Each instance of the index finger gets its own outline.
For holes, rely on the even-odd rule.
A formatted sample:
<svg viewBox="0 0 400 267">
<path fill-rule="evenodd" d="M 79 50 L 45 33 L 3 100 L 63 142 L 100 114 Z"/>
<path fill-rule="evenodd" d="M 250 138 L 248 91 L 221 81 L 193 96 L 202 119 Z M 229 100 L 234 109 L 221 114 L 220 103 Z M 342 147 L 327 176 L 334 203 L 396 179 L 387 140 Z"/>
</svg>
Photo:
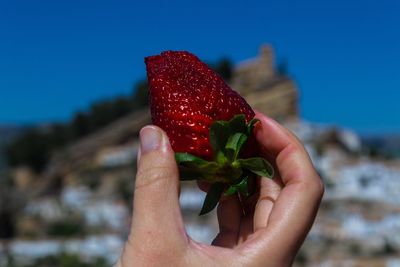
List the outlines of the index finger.
<svg viewBox="0 0 400 267">
<path fill-rule="evenodd" d="M 267 222 L 265 222 L 266 227 L 254 233 L 254 238 L 251 240 L 256 243 L 260 253 L 264 253 L 273 249 L 276 256 L 280 255 L 287 258 L 287 253 L 291 254 L 295 254 L 313 224 L 323 193 L 323 186 L 321 180 L 314 167 L 304 147 L 298 139 L 288 130 L 272 119 L 271 119 L 259 113 L 255 116 L 261 121 L 261 127 L 256 128 L 255 136 L 262 148 L 275 159 L 275 163 L 283 183 L 283 187 L 274 204 Z"/>
</svg>

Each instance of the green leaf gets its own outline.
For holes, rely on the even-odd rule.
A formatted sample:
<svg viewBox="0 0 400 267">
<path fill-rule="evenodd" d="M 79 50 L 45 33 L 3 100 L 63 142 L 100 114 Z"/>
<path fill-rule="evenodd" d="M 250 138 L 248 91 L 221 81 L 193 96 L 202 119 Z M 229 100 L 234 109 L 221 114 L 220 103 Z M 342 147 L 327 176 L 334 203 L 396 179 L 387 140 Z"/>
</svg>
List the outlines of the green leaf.
<svg viewBox="0 0 400 267">
<path fill-rule="evenodd" d="M 188 153 L 175 153 L 175 159 L 178 164 L 183 163 L 191 163 L 197 166 L 203 166 L 213 162 L 211 162 L 207 161 L 201 158 L 200 158 Z"/>
<path fill-rule="evenodd" d="M 212 184 L 208 192 L 204 201 L 203 206 L 201 210 L 199 215 L 203 215 L 209 212 L 215 208 L 219 201 L 225 187 L 223 183 L 214 183 L 216 184 Z"/>
<path fill-rule="evenodd" d="M 212 180 L 216 175 L 217 170 L 218 171 L 219 167 L 217 163 L 212 161 L 207 161 L 188 153 L 175 153 L 175 158 L 179 168 L 180 176 L 180 180 L 193 180 L 197 179 L 206 180 Z"/>
<path fill-rule="evenodd" d="M 230 133 L 232 134 L 235 133 L 246 133 L 246 126 L 245 115 L 243 114 L 238 114 L 240 115 L 235 115 L 229 122 Z"/>
<path fill-rule="evenodd" d="M 234 185 L 232 185 L 226 190 L 224 194 L 225 196 L 229 196 L 234 194 L 238 192 L 242 195 L 246 196 L 246 198 L 249 194 L 248 189 L 248 177 L 244 177 L 240 182 Z"/>
<path fill-rule="evenodd" d="M 243 145 L 248 139 L 244 137 L 240 137 L 241 139 L 238 145 L 232 143 L 239 141 L 234 138 L 239 138 L 238 134 L 242 134 L 248 137 L 251 133 L 254 125 L 258 120 L 253 118 L 247 126 L 246 123 L 246 118 L 244 114 L 240 114 L 235 116 L 229 121 L 216 121 L 211 125 L 210 130 L 210 143 L 213 150 L 216 161 L 222 166 L 225 162 L 227 157 L 223 157 L 224 154 L 229 154 L 228 158 L 232 161 L 236 159 Z M 231 150 L 230 152 L 225 151 L 227 148 Z"/>
<path fill-rule="evenodd" d="M 236 185 L 238 192 L 239 192 L 243 195 L 247 197 L 249 195 L 248 192 L 248 177 L 245 177 L 240 183 Z"/>
<path fill-rule="evenodd" d="M 228 123 L 227 121 L 216 121 L 211 125 L 210 130 L 210 143 L 213 150 L 215 157 L 218 153 L 218 152 L 223 150 L 229 137 L 230 133 Z"/>
<path fill-rule="evenodd" d="M 224 152 L 220 150 L 215 157 L 215 161 L 221 166 L 224 166 L 228 161 L 228 159 L 226 157 Z"/>
<path fill-rule="evenodd" d="M 247 128 L 247 133 L 249 137 L 252 134 L 255 124 L 259 122 L 259 119 L 254 118 L 248 123 Z"/>
<path fill-rule="evenodd" d="M 232 162 L 235 161 L 242 147 L 246 142 L 248 138 L 245 134 L 241 133 L 236 133 L 229 137 L 229 138 L 226 144 L 225 148 L 228 159 Z"/>
<path fill-rule="evenodd" d="M 228 175 L 229 181 L 229 182 L 233 181 L 237 181 L 243 174 L 243 172 L 242 168 L 238 167 L 240 168 L 231 167 L 233 168 L 229 168 L 226 172 L 227 177 Z"/>
<path fill-rule="evenodd" d="M 238 188 L 234 185 L 231 186 L 225 191 L 224 196 L 229 196 L 233 195 L 238 192 L 237 189 Z"/>
<path fill-rule="evenodd" d="M 241 167 L 250 171 L 258 175 L 263 177 L 272 178 L 274 174 L 274 170 L 271 164 L 264 159 L 265 158 L 257 157 L 253 157 L 255 158 L 239 159 L 235 161 L 240 164 Z"/>
</svg>

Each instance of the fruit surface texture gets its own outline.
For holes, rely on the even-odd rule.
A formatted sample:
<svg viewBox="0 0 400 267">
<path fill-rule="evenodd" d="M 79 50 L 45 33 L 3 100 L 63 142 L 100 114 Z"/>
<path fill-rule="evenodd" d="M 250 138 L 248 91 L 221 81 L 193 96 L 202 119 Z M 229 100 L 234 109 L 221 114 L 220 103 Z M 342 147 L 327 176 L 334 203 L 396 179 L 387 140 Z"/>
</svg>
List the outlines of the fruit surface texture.
<svg viewBox="0 0 400 267">
<path fill-rule="evenodd" d="M 164 130 L 168 136 L 175 152 L 186 152 L 208 160 L 213 159 L 213 152 L 210 145 L 209 134 L 210 125 L 215 121 L 223 120 L 228 121 L 238 114 L 244 114 L 247 123 L 253 118 L 255 113 L 243 98 L 226 84 L 222 78 L 194 55 L 185 51 L 166 51 L 158 55 L 146 57 L 145 60 L 149 84 L 149 93 L 152 122 Z"/>
</svg>

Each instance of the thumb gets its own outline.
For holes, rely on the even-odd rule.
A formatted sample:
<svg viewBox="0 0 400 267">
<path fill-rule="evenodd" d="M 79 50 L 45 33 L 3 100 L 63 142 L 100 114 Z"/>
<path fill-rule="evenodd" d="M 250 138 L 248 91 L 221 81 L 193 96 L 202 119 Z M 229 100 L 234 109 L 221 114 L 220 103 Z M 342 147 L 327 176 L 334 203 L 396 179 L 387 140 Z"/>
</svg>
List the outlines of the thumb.
<svg viewBox="0 0 400 267">
<path fill-rule="evenodd" d="M 146 126 L 140 132 L 140 145 L 137 174 L 135 184 L 133 217 L 131 230 L 132 238 L 140 240 L 145 240 L 151 238 L 148 234 L 153 235 L 157 239 L 161 239 L 172 238 L 176 240 L 169 240 L 175 242 L 179 236 L 182 240 L 185 235 L 184 227 L 179 205 L 179 172 L 175 160 L 173 151 L 166 135 L 161 129 L 155 126 Z M 140 235 L 147 234 L 145 239 Z"/>
</svg>

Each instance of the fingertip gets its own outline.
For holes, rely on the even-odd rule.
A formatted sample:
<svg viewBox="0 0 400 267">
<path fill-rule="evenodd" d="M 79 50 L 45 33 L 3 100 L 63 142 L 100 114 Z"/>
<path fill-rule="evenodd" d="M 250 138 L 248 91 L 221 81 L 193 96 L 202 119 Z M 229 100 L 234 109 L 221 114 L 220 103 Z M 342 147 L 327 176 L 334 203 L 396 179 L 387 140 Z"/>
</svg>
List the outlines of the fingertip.
<svg viewBox="0 0 400 267">
<path fill-rule="evenodd" d="M 138 162 L 142 156 L 150 152 L 156 151 L 165 152 L 172 149 L 167 135 L 162 129 L 154 125 L 147 125 L 142 128 L 139 133 L 140 145 L 138 151 Z"/>
<path fill-rule="evenodd" d="M 175 160 L 174 154 L 166 134 L 161 128 L 153 125 L 149 125 L 142 128 L 140 132 L 140 145 L 138 151 L 138 157 L 137 172 L 135 182 L 135 190 L 144 186 L 146 190 L 156 190 L 161 191 L 157 194 L 164 194 L 164 191 L 168 191 L 169 187 L 177 188 L 179 183 L 179 175 Z M 158 184 L 163 184 L 166 188 L 159 187 Z"/>
<path fill-rule="evenodd" d="M 255 111 L 255 118 L 259 119 L 260 120 L 264 121 L 264 123 L 277 123 L 274 119 L 256 110 Z"/>
<path fill-rule="evenodd" d="M 255 130 L 259 132 L 267 129 L 274 130 L 274 128 L 278 130 L 282 127 L 276 120 L 263 114 L 259 112 L 256 112 L 256 114 L 255 118 L 259 119 L 261 127 L 256 127 Z"/>
<path fill-rule="evenodd" d="M 255 117 L 260 120 L 260 127 L 255 127 L 254 134 L 256 139 L 262 147 L 264 151 L 265 150 L 274 157 L 278 155 L 281 150 L 288 144 L 293 141 L 291 137 L 287 133 L 281 125 L 273 119 L 264 115 L 264 114 L 257 112 Z"/>
</svg>

